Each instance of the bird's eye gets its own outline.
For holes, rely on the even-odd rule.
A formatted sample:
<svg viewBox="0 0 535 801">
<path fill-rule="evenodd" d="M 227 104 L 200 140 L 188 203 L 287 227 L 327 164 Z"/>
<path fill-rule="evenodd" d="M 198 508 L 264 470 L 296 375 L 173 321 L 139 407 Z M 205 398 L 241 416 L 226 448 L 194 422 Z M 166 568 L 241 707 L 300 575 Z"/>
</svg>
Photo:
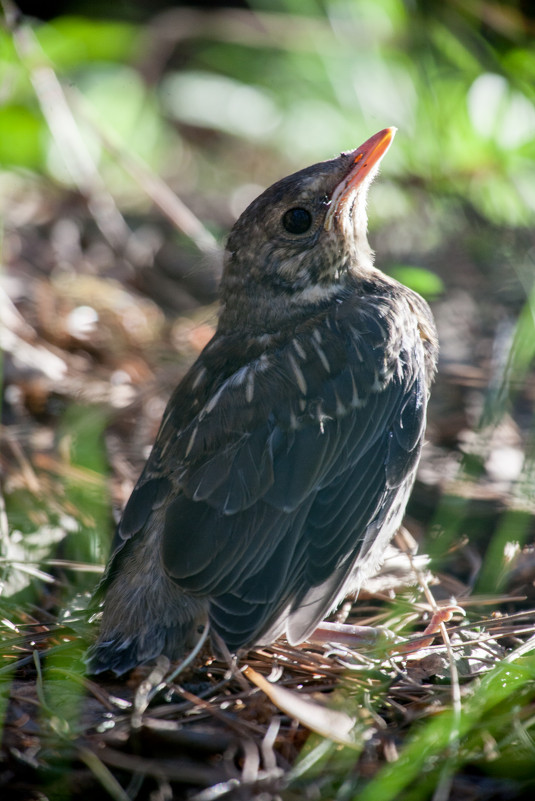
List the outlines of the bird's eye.
<svg viewBox="0 0 535 801">
<path fill-rule="evenodd" d="M 282 223 L 285 230 L 292 234 L 302 234 L 309 230 L 312 224 L 312 216 L 309 211 L 303 208 L 292 208 L 285 212 L 282 218 Z"/>
</svg>

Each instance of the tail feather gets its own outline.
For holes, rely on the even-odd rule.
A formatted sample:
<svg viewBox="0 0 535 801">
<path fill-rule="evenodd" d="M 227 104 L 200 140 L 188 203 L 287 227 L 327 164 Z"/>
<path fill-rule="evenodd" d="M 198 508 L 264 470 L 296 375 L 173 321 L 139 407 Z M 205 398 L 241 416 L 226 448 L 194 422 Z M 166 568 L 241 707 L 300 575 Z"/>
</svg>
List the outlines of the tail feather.
<svg viewBox="0 0 535 801">
<path fill-rule="evenodd" d="M 121 632 L 99 638 L 96 643 L 88 649 L 85 660 L 88 674 L 95 675 L 108 671 L 113 672 L 116 676 L 120 676 L 139 665 L 154 661 L 157 657 L 163 654 L 172 660 L 177 660 L 183 657 L 192 646 L 192 622 L 188 620 L 186 624 L 165 627 L 154 624 L 151 630 L 128 636 Z"/>
<path fill-rule="evenodd" d="M 127 540 L 118 547 L 109 563 L 107 571 L 94 596 L 94 604 L 104 601 L 99 639 L 86 653 L 87 670 L 91 675 L 111 671 L 119 676 L 139 665 L 150 662 L 163 654 L 173 661 L 183 658 L 195 644 L 198 638 L 197 627 L 207 621 L 207 601 L 184 593 L 166 574 L 161 563 L 158 539 L 161 522 L 156 516 L 140 541 Z"/>
</svg>

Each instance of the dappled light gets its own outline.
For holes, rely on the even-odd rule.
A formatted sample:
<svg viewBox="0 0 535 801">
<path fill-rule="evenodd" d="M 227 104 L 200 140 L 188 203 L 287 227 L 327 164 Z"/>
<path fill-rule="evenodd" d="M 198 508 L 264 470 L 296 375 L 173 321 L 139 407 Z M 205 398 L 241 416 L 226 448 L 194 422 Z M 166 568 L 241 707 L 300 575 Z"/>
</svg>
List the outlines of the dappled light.
<svg viewBox="0 0 535 801">
<path fill-rule="evenodd" d="M 323 801 L 489 801 L 533 794 L 535 673 L 535 464 L 534 460 L 535 348 L 535 18 L 528 3 L 344 0 L 174 4 L 160 11 L 140 2 L 97 14 L 87 2 L 26 16 L 5 0 L 0 38 L 0 326 L 2 409 L 0 463 L 0 798 L 30 798 L 273 799 Z M 440 358 L 420 465 L 403 528 L 385 554 L 384 568 L 331 619 L 374 629 L 370 642 L 288 644 L 284 639 L 228 660 L 213 654 L 207 629 L 196 653 L 177 666 L 166 659 L 138 668 L 125 679 L 86 676 L 84 653 L 97 636 L 99 612 L 89 602 L 104 569 L 115 527 L 152 447 L 169 396 L 216 331 L 225 236 L 248 204 L 278 178 L 356 147 L 375 132 L 392 125 L 399 129 L 368 199 L 369 237 L 378 268 L 426 298 L 438 325 Z"/>
</svg>

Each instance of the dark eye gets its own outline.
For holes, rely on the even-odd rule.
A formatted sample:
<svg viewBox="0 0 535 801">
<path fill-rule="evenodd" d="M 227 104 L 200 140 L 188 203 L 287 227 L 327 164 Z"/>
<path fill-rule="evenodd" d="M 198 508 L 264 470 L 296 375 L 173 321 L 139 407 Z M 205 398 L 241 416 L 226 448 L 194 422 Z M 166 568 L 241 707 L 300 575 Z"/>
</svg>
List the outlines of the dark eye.
<svg viewBox="0 0 535 801">
<path fill-rule="evenodd" d="M 285 212 L 282 218 L 282 223 L 285 230 L 292 234 L 302 234 L 309 230 L 312 224 L 312 216 L 306 209 L 300 208 L 292 208 Z"/>
</svg>

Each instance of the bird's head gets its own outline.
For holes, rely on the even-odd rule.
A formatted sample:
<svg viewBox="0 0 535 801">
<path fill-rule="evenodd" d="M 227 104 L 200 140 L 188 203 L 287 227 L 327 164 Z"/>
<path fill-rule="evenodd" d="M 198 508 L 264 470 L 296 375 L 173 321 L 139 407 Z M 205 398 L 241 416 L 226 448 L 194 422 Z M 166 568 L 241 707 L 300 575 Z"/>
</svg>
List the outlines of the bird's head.
<svg viewBox="0 0 535 801">
<path fill-rule="evenodd" d="M 373 269 L 373 255 L 367 240 L 366 198 L 369 186 L 395 134 L 396 128 L 387 128 L 376 134 L 355 150 L 343 153 L 337 158 L 310 166 L 275 183 L 251 203 L 235 224 L 228 239 L 221 290 L 223 305 L 222 318 L 231 324 L 229 306 L 245 302 L 258 322 L 269 326 L 270 308 L 283 309 L 315 305 L 327 300 L 339 291 L 349 276 L 364 277 Z"/>
</svg>

